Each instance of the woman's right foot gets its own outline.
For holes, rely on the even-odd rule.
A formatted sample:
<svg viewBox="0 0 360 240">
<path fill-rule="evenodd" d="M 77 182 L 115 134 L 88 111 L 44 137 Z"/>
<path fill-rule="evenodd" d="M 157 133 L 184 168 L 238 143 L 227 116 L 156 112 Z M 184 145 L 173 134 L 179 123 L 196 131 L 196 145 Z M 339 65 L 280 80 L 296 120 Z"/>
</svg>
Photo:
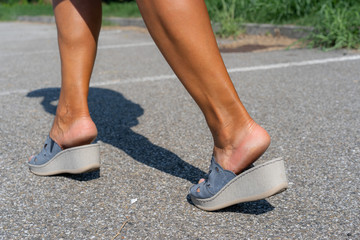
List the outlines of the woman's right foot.
<svg viewBox="0 0 360 240">
<path fill-rule="evenodd" d="M 266 130 L 252 120 L 248 125 L 244 127 L 239 131 L 233 131 L 234 137 L 228 146 L 221 148 L 214 147 L 214 155 L 216 162 L 226 170 L 229 170 L 233 172 L 237 175 L 243 171 L 260 157 L 267 149 L 270 144 L 271 139 L 269 135 Z"/>
<path fill-rule="evenodd" d="M 240 130 L 236 131 L 233 129 L 229 130 L 225 130 L 229 132 L 223 135 L 229 136 L 233 136 L 227 142 L 229 143 L 221 148 L 215 146 L 213 151 L 213 155 L 215 162 L 219 164 L 224 170 L 228 170 L 232 172 L 237 175 L 244 171 L 244 170 L 259 158 L 266 150 L 270 144 L 271 139 L 269 135 L 266 130 L 252 120 L 251 120 L 247 126 L 241 128 Z M 206 180 L 204 179 L 200 179 L 199 182 L 200 183 Z"/>
</svg>

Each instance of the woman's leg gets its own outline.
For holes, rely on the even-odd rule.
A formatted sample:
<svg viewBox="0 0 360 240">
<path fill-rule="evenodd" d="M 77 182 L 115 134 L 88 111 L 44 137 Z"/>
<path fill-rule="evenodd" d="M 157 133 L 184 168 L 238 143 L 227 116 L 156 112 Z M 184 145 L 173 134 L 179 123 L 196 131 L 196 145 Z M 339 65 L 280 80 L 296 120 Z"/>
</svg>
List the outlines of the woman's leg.
<svg viewBox="0 0 360 240">
<path fill-rule="evenodd" d="M 197 103 L 204 114 L 214 140 L 214 155 L 217 162 L 225 169 L 230 170 L 237 174 L 243 170 L 264 153 L 270 143 L 270 137 L 266 131 L 253 121 L 242 104 L 235 90 L 222 59 L 211 26 L 205 3 L 201 0 L 183 0 L 179 1 L 167 0 L 137 0 L 138 5 L 149 31 L 160 50 L 182 83 Z"/>
<path fill-rule="evenodd" d="M 58 39 L 61 61 L 61 72 L 62 76 L 61 89 L 58 106 L 52 128 L 49 136 L 63 148 L 67 148 L 91 143 L 96 138 L 97 134 L 96 126 L 90 117 L 87 100 L 89 88 L 89 83 L 96 55 L 97 44 L 101 23 L 101 0 L 53 0 L 54 11 L 58 33 Z"/>
</svg>

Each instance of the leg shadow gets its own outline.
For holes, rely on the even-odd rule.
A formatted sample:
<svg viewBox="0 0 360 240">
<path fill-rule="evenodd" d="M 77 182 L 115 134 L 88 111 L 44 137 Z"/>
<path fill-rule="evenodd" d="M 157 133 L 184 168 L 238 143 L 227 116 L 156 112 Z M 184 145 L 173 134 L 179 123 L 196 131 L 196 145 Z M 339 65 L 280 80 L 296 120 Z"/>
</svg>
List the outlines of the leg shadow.
<svg viewBox="0 0 360 240">
<path fill-rule="evenodd" d="M 114 146 L 122 150 L 137 161 L 159 170 L 177 177 L 182 178 L 196 184 L 198 179 L 205 175 L 203 171 L 189 164 L 181 159 L 175 154 L 168 150 L 152 143 L 144 136 L 132 131 L 131 127 L 138 125 L 138 119 L 144 112 L 143 108 L 138 104 L 126 99 L 121 93 L 112 90 L 101 88 L 90 88 L 89 95 L 89 105 L 90 113 L 98 129 L 98 135 L 97 139 Z M 29 92 L 26 97 L 43 97 L 41 103 L 45 111 L 55 115 L 56 111 L 56 102 L 59 96 L 60 88 L 45 88 Z M 91 179 L 91 177 L 99 177 L 100 174 L 89 175 L 89 173 L 82 176 L 70 177 L 77 180 L 82 180 Z"/>
</svg>

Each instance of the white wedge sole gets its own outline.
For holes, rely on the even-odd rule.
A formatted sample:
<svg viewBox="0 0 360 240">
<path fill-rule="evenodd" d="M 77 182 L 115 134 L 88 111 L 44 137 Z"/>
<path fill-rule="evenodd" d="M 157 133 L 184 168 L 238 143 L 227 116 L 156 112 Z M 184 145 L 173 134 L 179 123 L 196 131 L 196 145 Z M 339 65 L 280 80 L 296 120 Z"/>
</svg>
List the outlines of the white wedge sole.
<svg viewBox="0 0 360 240">
<path fill-rule="evenodd" d="M 37 175 L 47 176 L 51 175 L 64 174 L 62 173 L 78 174 L 91 171 L 96 170 L 100 168 L 100 150 L 99 144 L 91 144 L 87 145 L 66 149 L 62 151 L 57 154 L 50 160 L 44 164 L 38 165 L 28 164 L 31 172 Z"/>
<path fill-rule="evenodd" d="M 226 184 L 220 191 L 210 198 L 205 199 L 201 199 L 191 196 L 191 199 L 194 204 L 201 209 L 208 211 L 212 211 L 221 209 L 235 204 L 263 199 L 281 192 L 287 189 L 288 183 L 285 171 L 284 161 L 280 158 L 277 158 L 260 165 L 253 167 L 248 170 L 243 172 Z"/>
</svg>

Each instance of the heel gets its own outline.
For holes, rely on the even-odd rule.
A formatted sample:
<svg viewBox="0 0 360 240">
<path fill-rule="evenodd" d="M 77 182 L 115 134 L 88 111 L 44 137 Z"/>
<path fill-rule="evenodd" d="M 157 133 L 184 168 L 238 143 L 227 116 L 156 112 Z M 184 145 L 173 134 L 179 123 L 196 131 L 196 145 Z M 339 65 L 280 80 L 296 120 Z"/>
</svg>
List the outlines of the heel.
<svg viewBox="0 0 360 240">
<path fill-rule="evenodd" d="M 67 149 L 62 151 L 57 154 L 50 160 L 46 163 L 41 165 L 35 165 L 29 164 L 30 171 L 37 175 L 47 176 L 52 175 L 67 173 L 74 174 L 78 174 L 91 171 L 96 170 L 100 168 L 100 149 L 99 144 L 91 144 Z"/>
<path fill-rule="evenodd" d="M 235 204 L 263 199 L 281 192 L 287 189 L 288 183 L 285 171 L 284 161 L 280 158 L 278 158 L 257 166 L 253 167 L 237 176 L 228 183 L 216 194 L 213 197 L 205 199 L 192 198 L 193 203 L 198 207 L 205 210 L 210 211 L 221 209 Z"/>
</svg>

